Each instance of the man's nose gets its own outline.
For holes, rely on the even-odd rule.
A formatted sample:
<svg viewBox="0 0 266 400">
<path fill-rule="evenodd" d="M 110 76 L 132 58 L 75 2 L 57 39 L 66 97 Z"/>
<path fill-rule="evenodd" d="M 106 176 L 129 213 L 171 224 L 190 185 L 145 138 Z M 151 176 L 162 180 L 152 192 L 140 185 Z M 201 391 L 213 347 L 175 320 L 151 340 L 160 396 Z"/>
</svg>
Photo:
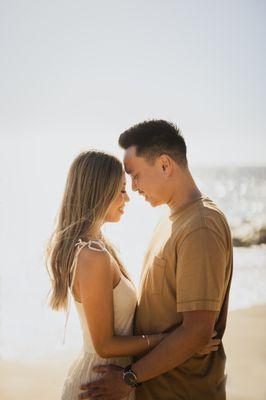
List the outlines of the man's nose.
<svg viewBox="0 0 266 400">
<path fill-rule="evenodd" d="M 134 179 L 132 179 L 132 184 L 131 185 L 132 191 L 137 191 L 138 190 L 137 185 Z"/>
</svg>

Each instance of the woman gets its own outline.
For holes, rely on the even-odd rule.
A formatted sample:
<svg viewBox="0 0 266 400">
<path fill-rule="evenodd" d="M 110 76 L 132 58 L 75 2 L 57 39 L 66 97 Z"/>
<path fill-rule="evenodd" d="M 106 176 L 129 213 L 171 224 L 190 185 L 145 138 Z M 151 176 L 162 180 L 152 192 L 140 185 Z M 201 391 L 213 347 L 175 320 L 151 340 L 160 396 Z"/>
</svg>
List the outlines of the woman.
<svg viewBox="0 0 266 400">
<path fill-rule="evenodd" d="M 79 316 L 83 335 L 84 346 L 80 355 L 70 369 L 63 388 L 61 400 L 72 400 L 78 398 L 79 390 L 82 383 L 97 379 L 97 375 L 93 370 L 93 366 L 111 363 L 122 366 L 126 366 L 131 363 L 131 356 L 145 354 L 163 340 L 166 334 L 159 334 L 136 336 L 132 336 L 133 317 L 137 301 L 137 294 L 134 285 L 112 246 L 103 236 L 101 232 L 102 227 L 105 222 L 118 222 L 124 212 L 125 203 L 129 201 L 126 189 L 125 176 L 121 162 L 111 155 L 96 151 L 89 151 L 80 154 L 74 161 L 69 172 L 56 230 L 51 239 L 48 249 L 48 259 L 49 269 L 52 285 L 50 301 L 51 308 L 55 310 L 68 309 L 69 291 L 74 299 Z M 204 351 L 214 351 L 217 347 L 218 341 L 213 340 Z M 129 399 L 135 398 L 133 393 Z"/>
</svg>

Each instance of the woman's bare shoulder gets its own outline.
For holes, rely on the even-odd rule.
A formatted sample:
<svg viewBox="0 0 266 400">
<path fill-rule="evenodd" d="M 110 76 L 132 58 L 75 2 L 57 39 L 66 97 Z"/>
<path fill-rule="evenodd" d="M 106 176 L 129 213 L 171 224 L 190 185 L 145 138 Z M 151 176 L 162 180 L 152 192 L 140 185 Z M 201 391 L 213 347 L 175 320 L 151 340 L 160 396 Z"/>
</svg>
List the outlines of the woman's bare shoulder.
<svg viewBox="0 0 266 400">
<path fill-rule="evenodd" d="M 109 254 L 105 248 L 101 248 L 96 244 L 94 248 L 86 246 L 81 250 L 78 257 L 78 261 L 77 270 L 82 276 L 87 275 L 95 274 L 100 275 L 108 273 L 109 275 L 113 269 L 111 263 L 111 259 Z"/>
</svg>

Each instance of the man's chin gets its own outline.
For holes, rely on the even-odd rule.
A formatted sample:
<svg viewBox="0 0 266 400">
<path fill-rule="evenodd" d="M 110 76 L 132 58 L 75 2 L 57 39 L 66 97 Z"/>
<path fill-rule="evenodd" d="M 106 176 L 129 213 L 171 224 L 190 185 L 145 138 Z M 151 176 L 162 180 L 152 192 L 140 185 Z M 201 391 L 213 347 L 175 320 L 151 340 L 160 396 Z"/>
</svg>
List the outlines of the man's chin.
<svg viewBox="0 0 266 400">
<path fill-rule="evenodd" d="M 154 208 L 163 204 L 164 203 L 157 200 L 151 199 L 147 199 L 147 203 L 148 201 L 150 205 Z"/>
</svg>

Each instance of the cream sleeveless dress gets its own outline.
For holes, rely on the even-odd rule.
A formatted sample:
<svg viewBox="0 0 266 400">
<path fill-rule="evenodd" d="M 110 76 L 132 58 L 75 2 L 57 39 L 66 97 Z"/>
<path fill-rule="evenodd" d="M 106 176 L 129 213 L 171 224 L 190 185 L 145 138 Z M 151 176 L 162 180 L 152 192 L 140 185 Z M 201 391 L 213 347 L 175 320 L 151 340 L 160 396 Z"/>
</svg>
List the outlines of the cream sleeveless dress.
<svg viewBox="0 0 266 400">
<path fill-rule="evenodd" d="M 74 296 L 73 297 L 78 314 L 83 335 L 83 347 L 79 355 L 70 368 L 64 384 L 61 396 L 61 400 L 78 400 L 78 395 L 80 392 L 80 385 L 87 382 L 94 381 L 100 378 L 102 374 L 96 373 L 92 370 L 94 366 L 101 365 L 115 364 L 124 367 L 132 362 L 131 357 L 116 357 L 105 359 L 100 357 L 95 350 L 87 323 L 82 303 L 75 301 Z M 117 286 L 113 289 L 114 311 L 114 327 L 116 335 L 129 336 L 133 334 L 133 321 L 137 300 L 137 295 L 136 290 L 132 283 L 121 273 L 121 278 Z M 107 251 L 102 241 L 96 241 L 82 242 L 80 239 L 77 244 L 78 248 L 72 266 L 72 280 L 70 288 L 71 294 L 74 281 L 75 271 L 77 263 L 77 257 L 82 248 L 87 246 L 96 251 Z M 127 399 L 134 400 L 135 396 L 133 391 Z"/>
</svg>

